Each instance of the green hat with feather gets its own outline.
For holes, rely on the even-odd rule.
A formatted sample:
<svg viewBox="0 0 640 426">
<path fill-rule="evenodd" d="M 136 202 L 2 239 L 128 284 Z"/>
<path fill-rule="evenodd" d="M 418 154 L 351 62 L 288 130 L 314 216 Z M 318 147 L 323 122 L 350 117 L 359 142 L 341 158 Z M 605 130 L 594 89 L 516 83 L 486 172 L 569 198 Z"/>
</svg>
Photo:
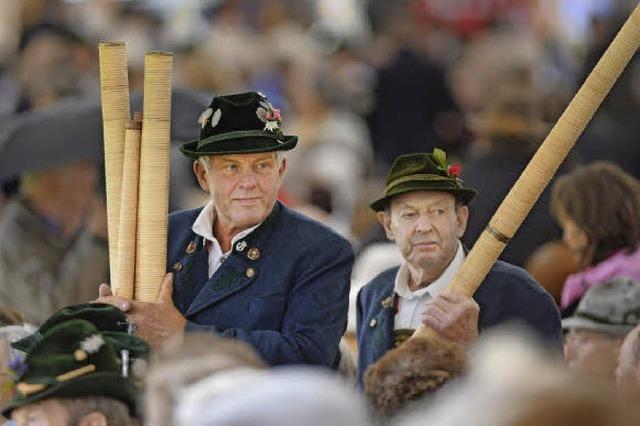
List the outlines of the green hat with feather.
<svg viewBox="0 0 640 426">
<path fill-rule="evenodd" d="M 38 342 L 30 350 L 24 359 L 12 360 L 10 367 L 14 378 L 15 386 L 13 398 L 3 407 L 3 415 L 9 417 L 14 409 L 50 398 L 80 398 L 88 396 L 102 396 L 120 400 L 128 406 L 131 413 L 135 416 L 138 392 L 129 379 L 123 377 L 118 350 L 92 323 L 81 319 L 72 319 L 55 325 L 46 331 Z"/>
<path fill-rule="evenodd" d="M 382 197 L 373 202 L 370 206 L 376 212 L 385 210 L 388 206 L 391 199 L 395 196 L 414 191 L 421 191 L 426 190 L 450 192 L 466 206 L 477 193 L 474 189 L 464 187 L 460 177 L 461 171 L 461 164 L 447 164 L 447 159 L 445 151 L 435 147 L 432 153 L 418 153 L 402 155 L 395 160 L 386 177 L 384 193 Z"/>
</svg>

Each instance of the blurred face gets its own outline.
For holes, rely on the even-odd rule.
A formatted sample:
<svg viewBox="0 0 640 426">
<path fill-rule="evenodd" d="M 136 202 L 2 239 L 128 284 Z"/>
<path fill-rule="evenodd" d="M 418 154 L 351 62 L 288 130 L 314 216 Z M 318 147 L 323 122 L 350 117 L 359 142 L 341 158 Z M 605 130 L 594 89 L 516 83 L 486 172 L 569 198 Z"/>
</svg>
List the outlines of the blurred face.
<svg viewBox="0 0 640 426">
<path fill-rule="evenodd" d="M 565 359 L 571 371 L 590 376 L 598 377 L 609 380 L 613 380 L 615 371 L 622 342 L 622 338 L 618 336 L 595 331 L 580 329 L 571 329 L 566 336 L 564 349 L 565 353 Z"/>
<path fill-rule="evenodd" d="M 68 426 L 69 416 L 67 409 L 55 399 L 46 399 L 46 400 L 27 405 L 16 409 L 12 412 L 11 419 L 19 426 Z"/>
<path fill-rule="evenodd" d="M 263 221 L 270 213 L 275 203 L 286 165 L 286 160 L 282 160 L 280 164 L 277 163 L 277 157 L 275 152 L 268 153 L 221 155 L 212 156 L 208 167 L 204 167 L 198 162 L 194 162 L 194 170 L 202 188 L 210 193 L 221 225 L 226 229 L 231 229 L 238 232 L 256 225 Z"/>
<path fill-rule="evenodd" d="M 56 170 L 51 178 L 55 179 L 57 191 L 64 197 L 66 203 L 74 205 L 77 209 L 86 210 L 89 203 L 92 198 L 96 187 L 98 176 L 97 166 L 88 162 L 84 162 L 65 166 Z"/>
<path fill-rule="evenodd" d="M 640 327 L 636 327 L 626 336 L 621 347 L 618 359 L 618 365 L 615 371 L 617 385 L 618 389 L 627 392 L 633 392 L 637 393 L 640 389 L 640 366 L 635 352 L 638 342 Z"/>
<path fill-rule="evenodd" d="M 468 217 L 468 208 L 464 206 L 456 208 L 454 196 L 448 193 L 437 191 L 414 191 L 394 197 L 391 201 L 389 212 L 379 212 L 378 217 L 384 226 L 389 239 L 393 241 L 400 250 L 406 261 L 412 266 L 426 271 L 430 271 L 437 276 L 444 271 L 455 255 L 458 248 L 458 240 L 464 233 Z"/>
<path fill-rule="evenodd" d="M 588 238 L 586 233 L 570 218 L 566 214 L 562 214 L 558 219 L 563 231 L 563 240 L 572 252 L 576 261 L 580 264 L 584 261 L 585 252 L 586 252 L 588 244 Z"/>
</svg>

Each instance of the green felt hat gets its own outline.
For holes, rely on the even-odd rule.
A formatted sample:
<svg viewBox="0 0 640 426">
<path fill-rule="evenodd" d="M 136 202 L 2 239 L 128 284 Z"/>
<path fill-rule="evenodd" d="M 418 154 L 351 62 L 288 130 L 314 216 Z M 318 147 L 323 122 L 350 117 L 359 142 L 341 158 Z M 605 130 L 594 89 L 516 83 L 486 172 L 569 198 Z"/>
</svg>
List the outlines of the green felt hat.
<svg viewBox="0 0 640 426">
<path fill-rule="evenodd" d="M 199 139 L 187 142 L 180 147 L 180 151 L 189 158 L 196 159 L 202 155 L 237 154 L 266 152 L 292 149 L 297 145 L 298 136 L 288 136 L 283 134 L 281 129 L 282 125 L 280 111 L 272 106 L 264 95 L 254 92 L 249 92 L 225 96 L 215 96 L 210 105 L 199 117 L 198 122 L 202 128 Z"/>
<path fill-rule="evenodd" d="M 28 353 L 38 344 L 49 330 L 56 325 L 74 319 L 82 319 L 92 323 L 117 350 L 127 349 L 133 357 L 143 356 L 149 353 L 149 347 L 146 342 L 128 333 L 128 324 L 126 316 L 121 310 L 111 305 L 102 303 L 83 303 L 62 308 L 45 321 L 33 334 L 11 344 L 12 348 Z"/>
<path fill-rule="evenodd" d="M 127 404 L 132 414 L 136 415 L 136 396 L 139 392 L 128 379 L 122 377 L 118 351 L 92 323 L 79 319 L 72 319 L 53 326 L 48 330 L 26 356 L 23 362 L 12 362 L 11 368 L 16 382 L 14 397 L 3 408 L 2 415 L 9 417 L 14 409 L 50 398 L 79 398 L 87 396 L 104 396 L 119 400 Z"/>
<path fill-rule="evenodd" d="M 384 211 L 392 197 L 412 191 L 429 190 L 443 191 L 451 193 L 462 201 L 466 206 L 477 193 L 474 189 L 463 187 L 463 183 L 460 177 L 461 166 L 457 164 L 447 165 L 446 154 L 442 149 L 434 148 L 433 153 L 418 153 L 399 156 L 394 162 L 386 178 L 383 196 L 374 202 L 370 206 L 375 212 Z"/>
</svg>

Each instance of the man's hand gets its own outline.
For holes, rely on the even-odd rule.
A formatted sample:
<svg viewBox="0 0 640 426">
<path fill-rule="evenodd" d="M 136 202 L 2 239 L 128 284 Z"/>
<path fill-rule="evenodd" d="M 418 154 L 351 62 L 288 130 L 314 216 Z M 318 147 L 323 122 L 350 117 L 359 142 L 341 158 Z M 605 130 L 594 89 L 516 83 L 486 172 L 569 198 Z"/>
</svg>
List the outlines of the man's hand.
<svg viewBox="0 0 640 426">
<path fill-rule="evenodd" d="M 448 289 L 443 289 L 438 296 L 427 301 L 424 312 L 422 314 L 422 322 L 435 330 L 442 336 L 448 339 L 467 346 L 473 342 L 478 334 L 479 305 L 472 298 Z"/>
<path fill-rule="evenodd" d="M 171 338 L 183 334 L 186 320 L 173 304 L 172 294 L 173 274 L 169 273 L 165 277 L 162 283 L 157 301 L 150 303 L 130 300 L 119 296 L 114 296 L 106 284 L 100 285 L 98 302 L 107 303 L 117 307 L 127 314 L 128 319 L 134 323 L 135 334 L 147 341 L 154 349 L 159 347 Z"/>
</svg>

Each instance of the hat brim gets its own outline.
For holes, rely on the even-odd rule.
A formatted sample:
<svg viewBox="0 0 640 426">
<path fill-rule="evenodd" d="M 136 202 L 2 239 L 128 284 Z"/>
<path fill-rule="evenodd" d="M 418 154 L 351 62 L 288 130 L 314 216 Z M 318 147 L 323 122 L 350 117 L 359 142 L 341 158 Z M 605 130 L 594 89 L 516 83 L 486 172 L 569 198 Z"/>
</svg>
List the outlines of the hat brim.
<svg viewBox="0 0 640 426">
<path fill-rule="evenodd" d="M 23 406 L 35 403 L 50 398 L 80 398 L 88 396 L 102 396 L 120 400 L 128 406 L 130 414 L 135 417 L 139 416 L 137 396 L 139 392 L 127 379 L 123 378 L 120 374 L 112 372 L 97 372 L 54 385 L 41 392 L 36 393 L 26 397 L 20 397 L 18 394 L 3 407 L 2 412 L 3 416 L 10 418 L 12 411 Z"/>
<path fill-rule="evenodd" d="M 180 146 L 180 151 L 186 156 L 194 160 L 201 156 L 206 155 L 239 154 L 270 152 L 283 150 L 285 151 L 293 149 L 297 145 L 298 137 L 291 135 L 286 135 L 279 137 L 254 137 L 240 138 L 208 144 L 198 149 L 199 140 L 193 140 L 185 143 Z"/>
<path fill-rule="evenodd" d="M 405 182 L 391 189 L 387 194 L 370 204 L 370 208 L 376 212 L 384 211 L 388 206 L 391 199 L 395 196 L 415 191 L 440 191 L 450 193 L 461 200 L 465 206 L 474 198 L 477 193 L 474 189 L 457 187 L 452 187 L 450 183 L 446 181 L 438 181 L 417 179 Z"/>
<path fill-rule="evenodd" d="M 608 324 L 599 322 L 580 316 L 574 316 L 563 319 L 561 323 L 563 330 L 574 329 L 582 329 L 595 331 L 619 335 L 625 335 L 634 328 L 635 325 Z"/>
</svg>

